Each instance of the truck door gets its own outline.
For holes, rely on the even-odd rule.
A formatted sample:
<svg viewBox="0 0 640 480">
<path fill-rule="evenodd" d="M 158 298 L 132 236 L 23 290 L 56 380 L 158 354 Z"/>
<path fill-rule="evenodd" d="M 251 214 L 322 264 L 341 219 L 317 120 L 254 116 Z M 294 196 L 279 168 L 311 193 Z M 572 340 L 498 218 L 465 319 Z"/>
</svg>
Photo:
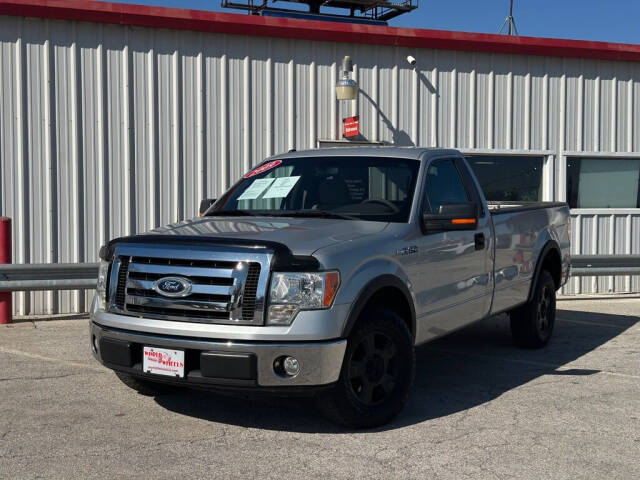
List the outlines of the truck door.
<svg viewBox="0 0 640 480">
<path fill-rule="evenodd" d="M 426 170 L 421 202 L 420 222 L 423 213 L 437 213 L 442 204 L 477 202 L 481 211 L 474 230 L 464 230 L 424 233 L 418 240 L 417 264 L 414 265 L 412 282 L 417 291 L 418 315 L 418 341 L 424 341 L 444 334 L 484 317 L 490 309 L 492 290 L 490 247 L 491 231 L 491 219 L 483 204 L 471 176 L 462 158 L 449 157 L 432 160 Z"/>
</svg>

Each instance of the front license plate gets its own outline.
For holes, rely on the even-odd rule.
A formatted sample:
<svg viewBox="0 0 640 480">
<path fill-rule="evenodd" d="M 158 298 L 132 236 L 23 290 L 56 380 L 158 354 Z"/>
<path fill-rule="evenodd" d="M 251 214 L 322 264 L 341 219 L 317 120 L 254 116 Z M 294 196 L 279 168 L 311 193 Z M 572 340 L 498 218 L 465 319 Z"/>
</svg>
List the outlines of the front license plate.
<svg viewBox="0 0 640 480">
<path fill-rule="evenodd" d="M 153 347 L 143 346 L 143 372 L 166 376 L 184 378 L 184 363 L 185 353 L 181 350 L 175 350 Z"/>
</svg>

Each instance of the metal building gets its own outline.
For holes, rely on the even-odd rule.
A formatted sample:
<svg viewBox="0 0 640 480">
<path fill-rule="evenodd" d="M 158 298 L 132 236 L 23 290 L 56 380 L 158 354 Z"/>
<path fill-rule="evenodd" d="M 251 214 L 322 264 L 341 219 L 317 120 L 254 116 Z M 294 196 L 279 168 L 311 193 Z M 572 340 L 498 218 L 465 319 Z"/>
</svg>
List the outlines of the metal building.
<svg viewBox="0 0 640 480">
<path fill-rule="evenodd" d="M 342 118 L 357 114 L 364 140 L 408 145 L 456 147 L 473 156 L 479 170 L 484 165 L 513 173 L 497 182 L 496 190 L 528 191 L 534 199 L 572 201 L 573 253 L 640 253 L 640 206 L 637 202 L 640 165 L 640 46 L 342 24 L 68 0 L 13 0 L 0 3 L 0 214 L 14 218 L 14 262 L 96 262 L 99 246 L 111 238 L 145 230 L 195 215 L 200 198 L 219 196 L 237 177 L 268 155 L 292 149 L 316 148 L 319 141 L 342 139 Z M 16 314 L 86 311 L 91 292 L 15 294 Z M 565 293 L 640 292 L 640 277 L 573 278 Z M 360 91 L 357 102 L 337 102 L 334 89 L 342 56 L 351 54 Z M 418 59 L 414 68 L 405 60 L 408 54 Z M 523 177 L 532 185 L 519 185 Z"/>
</svg>

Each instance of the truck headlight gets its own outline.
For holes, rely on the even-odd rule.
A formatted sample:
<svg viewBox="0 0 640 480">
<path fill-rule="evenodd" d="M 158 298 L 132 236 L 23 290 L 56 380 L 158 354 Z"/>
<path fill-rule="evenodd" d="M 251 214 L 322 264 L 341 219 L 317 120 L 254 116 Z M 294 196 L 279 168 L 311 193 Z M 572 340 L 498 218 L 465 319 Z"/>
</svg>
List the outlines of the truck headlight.
<svg viewBox="0 0 640 480">
<path fill-rule="evenodd" d="M 108 276 L 110 263 L 105 261 L 100 261 L 96 289 L 101 299 L 103 304 L 106 304 L 106 299 L 108 280 Z"/>
<path fill-rule="evenodd" d="M 340 284 L 339 271 L 329 271 L 327 272 L 276 272 L 272 274 L 270 290 L 267 324 L 276 325 L 289 325 L 300 310 L 326 309 L 332 305 Z"/>
</svg>

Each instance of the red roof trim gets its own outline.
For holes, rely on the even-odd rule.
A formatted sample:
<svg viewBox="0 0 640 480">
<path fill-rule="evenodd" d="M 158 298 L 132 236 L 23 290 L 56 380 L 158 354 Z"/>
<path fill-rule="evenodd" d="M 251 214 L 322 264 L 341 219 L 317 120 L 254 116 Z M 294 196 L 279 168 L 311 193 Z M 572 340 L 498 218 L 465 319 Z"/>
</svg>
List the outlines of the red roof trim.
<svg viewBox="0 0 640 480">
<path fill-rule="evenodd" d="M 11 0 L 0 2 L 0 15 L 35 17 L 148 27 L 285 38 L 423 48 L 581 58 L 640 62 L 640 45 L 527 37 L 513 37 L 501 35 L 363 25 L 221 13 L 215 12 L 80 0 Z"/>
</svg>

